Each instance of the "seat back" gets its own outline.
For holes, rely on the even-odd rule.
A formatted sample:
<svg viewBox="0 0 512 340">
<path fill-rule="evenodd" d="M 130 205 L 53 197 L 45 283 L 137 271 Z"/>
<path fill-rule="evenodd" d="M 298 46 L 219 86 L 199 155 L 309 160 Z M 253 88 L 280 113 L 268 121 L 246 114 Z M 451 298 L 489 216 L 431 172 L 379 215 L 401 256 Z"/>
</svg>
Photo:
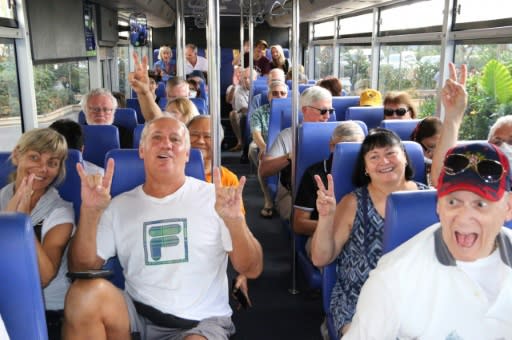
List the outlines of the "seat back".
<svg viewBox="0 0 512 340">
<path fill-rule="evenodd" d="M 127 130 L 131 131 L 135 128 L 138 123 L 137 116 L 137 114 L 135 110 L 131 108 L 118 108 L 115 112 L 113 124 L 117 126 L 121 126 L 127 129 Z"/>
<path fill-rule="evenodd" d="M 126 104 L 128 108 L 131 108 L 135 110 L 136 111 L 137 119 L 138 124 L 144 124 L 145 120 L 144 116 L 142 114 L 140 106 L 138 99 L 134 98 L 130 98 L 126 99 Z"/>
<path fill-rule="evenodd" d="M 68 149 L 68 156 L 65 162 L 66 172 L 66 176 L 64 180 L 57 188 L 61 197 L 65 200 L 72 203 L 74 208 L 75 216 L 75 221 L 78 222 L 81 202 L 81 181 L 76 168 L 76 163 L 83 163 L 82 154 L 79 150 L 73 149 Z"/>
<path fill-rule="evenodd" d="M 429 226 L 439 221 L 436 211 L 437 195 L 437 191 L 433 189 L 431 190 L 405 191 L 393 192 L 388 196 L 386 204 L 386 215 L 383 232 L 383 253 L 389 252 L 408 240 Z"/>
<path fill-rule="evenodd" d="M 361 147 L 361 143 L 354 143 L 349 142 L 337 144 L 334 152 L 333 159 L 332 169 L 331 173 L 334 181 L 334 189 L 337 202 L 345 195 L 351 192 L 355 189 L 352 179 L 357 158 Z M 425 167 L 422 148 L 418 143 L 410 141 L 404 141 L 403 144 L 411 162 L 411 165 L 414 171 L 414 180 L 420 182 L 425 183 Z"/>
<path fill-rule="evenodd" d="M 309 88 L 313 86 L 315 86 L 315 84 L 305 83 L 307 84 L 299 84 L 298 89 L 299 89 L 299 93 L 302 94 L 302 92 Z"/>
<path fill-rule="evenodd" d="M 328 331 L 330 340 L 340 339 L 339 338 L 337 331 L 334 325 L 333 317 L 330 310 L 331 293 L 337 279 L 336 265 L 336 261 L 333 262 L 323 267 L 322 276 L 322 284 L 321 288 L 322 300 L 323 309 L 326 316 L 327 326 Z"/>
<path fill-rule="evenodd" d="M 114 175 L 113 175 L 111 187 L 111 195 L 114 197 L 121 193 L 128 191 L 145 182 L 144 161 L 140 159 L 138 149 L 115 149 L 109 151 L 105 157 L 105 163 L 109 158 L 113 158 L 115 163 Z M 201 151 L 193 148 L 190 151 L 189 161 L 186 165 L 185 169 L 185 173 L 187 176 L 194 177 L 198 179 L 205 180 L 204 168 Z"/>
<path fill-rule="evenodd" d="M 207 114 L 207 112 L 206 103 L 204 99 L 199 97 L 195 97 L 197 98 L 189 98 L 196 107 L 199 113 L 199 114 L 203 115 Z"/>
<path fill-rule="evenodd" d="M 0 257 L 0 270 L 4 275 L 4 279 L 0 280 L 0 312 L 7 331 L 11 339 L 26 339 L 47 340 L 47 332 L 45 311 L 40 280 L 37 257 L 35 247 L 35 240 L 33 228 L 29 217 L 21 213 L 0 213 L 0 249 L 2 253 Z"/>
<path fill-rule="evenodd" d="M 347 108 L 345 116 L 345 120 L 360 120 L 364 122 L 367 126 L 369 130 L 378 127 L 382 121 L 384 116 L 383 106 L 375 106 L 371 107 L 369 106 L 367 107 L 351 107 Z"/>
<path fill-rule="evenodd" d="M 138 149 L 139 147 L 141 136 L 143 129 L 145 125 L 143 124 L 138 124 L 135 128 L 133 134 L 133 148 Z"/>
<path fill-rule="evenodd" d="M 117 127 L 113 125 L 83 125 L 82 127 L 84 135 L 84 146 L 83 159 L 91 162 L 101 167 L 104 167 L 104 161 L 106 153 L 110 150 L 120 148 L 119 133 Z"/>
<path fill-rule="evenodd" d="M 166 82 L 164 81 L 160 81 L 158 84 L 157 89 L 156 87 L 155 93 L 157 97 L 166 97 Z"/>
<path fill-rule="evenodd" d="M 346 111 L 348 107 L 359 106 L 359 96 L 336 96 L 332 98 L 332 103 L 334 110 L 335 108 L 336 116 L 337 120 L 340 121 L 346 120 Z"/>
<path fill-rule="evenodd" d="M 8 183 L 8 178 L 11 173 L 16 169 L 9 158 L 11 153 L 7 151 L 3 151 L 1 152 L 0 153 L 0 188 L 4 186 Z"/>
<path fill-rule="evenodd" d="M 421 120 L 419 119 L 410 119 L 412 120 L 406 119 L 408 120 L 383 120 L 380 125 L 382 127 L 394 131 L 403 141 L 410 140 L 410 137 L 417 125 Z"/>
</svg>

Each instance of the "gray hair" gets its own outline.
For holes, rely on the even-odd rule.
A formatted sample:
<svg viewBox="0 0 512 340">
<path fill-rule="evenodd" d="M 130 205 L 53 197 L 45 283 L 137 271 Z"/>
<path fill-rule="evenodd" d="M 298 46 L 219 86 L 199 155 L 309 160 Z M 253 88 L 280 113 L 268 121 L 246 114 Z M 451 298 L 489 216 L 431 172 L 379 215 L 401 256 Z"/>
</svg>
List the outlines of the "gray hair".
<svg viewBox="0 0 512 340">
<path fill-rule="evenodd" d="M 198 50 L 197 46 L 191 43 L 189 43 L 184 47 L 192 49 L 195 54 L 197 54 Z"/>
<path fill-rule="evenodd" d="M 210 115 L 200 115 L 193 117 L 187 124 L 188 129 L 193 123 L 197 121 L 206 119 L 210 120 L 211 119 Z M 219 123 L 220 133 L 220 141 L 222 142 L 224 138 L 224 130 L 222 125 L 220 124 Z"/>
<path fill-rule="evenodd" d="M 276 80 L 271 82 L 268 87 L 268 94 L 270 94 L 276 87 L 281 86 L 285 88 L 285 92 L 288 93 L 288 87 L 284 82 Z"/>
<path fill-rule="evenodd" d="M 332 134 L 331 140 L 338 139 L 342 140 L 344 142 L 362 142 L 365 136 L 363 130 L 360 125 L 353 121 L 344 121 L 337 125 Z"/>
<path fill-rule="evenodd" d="M 499 118 L 496 121 L 491 127 L 488 136 L 488 141 L 491 141 L 494 136 L 494 135 L 498 129 L 504 126 L 508 125 L 512 126 L 512 115 L 507 115 Z"/>
<path fill-rule="evenodd" d="M 285 74 L 282 68 L 273 68 L 268 74 L 268 81 L 267 79 L 268 84 L 269 84 L 274 81 L 278 80 L 284 82 L 285 82 Z"/>
<path fill-rule="evenodd" d="M 171 119 L 177 121 L 182 128 L 184 129 L 185 133 L 184 132 L 185 138 L 185 145 L 187 150 L 190 150 L 190 137 L 189 132 L 187 126 L 173 115 L 167 112 L 163 112 L 162 115 L 155 118 L 151 120 L 146 122 L 143 129 L 141 133 L 140 142 L 140 147 L 144 146 L 145 142 L 145 140 L 149 131 L 150 126 L 155 122 L 164 119 Z"/>
<path fill-rule="evenodd" d="M 319 86 L 312 86 L 303 91 L 300 97 L 300 104 L 301 108 L 312 105 L 314 103 L 321 100 L 332 100 L 332 96 L 330 92 L 326 89 Z"/>
<path fill-rule="evenodd" d="M 171 59 L 173 55 L 171 48 L 168 46 L 161 46 L 159 49 L 158 59 L 161 60 L 163 60 L 163 53 L 165 52 L 169 52 L 170 54 Z"/>
<path fill-rule="evenodd" d="M 114 113 L 118 106 L 117 100 L 112 94 L 110 91 L 104 88 L 97 88 L 92 90 L 82 97 L 82 98 L 80 103 L 82 111 L 86 114 L 87 117 L 88 109 L 88 103 L 90 98 L 98 96 L 104 96 L 108 97 L 111 101 L 113 106 Z"/>
</svg>

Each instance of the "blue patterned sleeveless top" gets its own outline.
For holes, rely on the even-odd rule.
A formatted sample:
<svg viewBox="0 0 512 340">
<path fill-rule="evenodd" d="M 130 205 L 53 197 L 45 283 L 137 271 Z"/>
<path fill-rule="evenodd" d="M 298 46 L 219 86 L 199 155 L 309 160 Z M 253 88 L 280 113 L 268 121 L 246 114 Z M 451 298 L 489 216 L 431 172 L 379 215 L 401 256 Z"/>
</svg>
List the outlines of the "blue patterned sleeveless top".
<svg viewBox="0 0 512 340">
<path fill-rule="evenodd" d="M 357 199 L 357 207 L 356 214 L 349 239 L 336 259 L 337 280 L 331 293 L 330 310 L 333 317 L 335 326 L 338 331 L 346 324 L 351 322 L 354 314 L 359 294 L 362 286 L 367 279 L 370 271 L 376 267 L 378 261 L 382 255 L 382 243 L 384 220 L 377 211 L 369 195 L 367 186 L 358 188 L 353 191 Z M 364 211 L 360 208 L 367 206 L 367 216 L 368 226 L 365 228 L 365 220 Z M 419 190 L 429 189 L 429 187 L 422 183 L 416 182 Z"/>
</svg>

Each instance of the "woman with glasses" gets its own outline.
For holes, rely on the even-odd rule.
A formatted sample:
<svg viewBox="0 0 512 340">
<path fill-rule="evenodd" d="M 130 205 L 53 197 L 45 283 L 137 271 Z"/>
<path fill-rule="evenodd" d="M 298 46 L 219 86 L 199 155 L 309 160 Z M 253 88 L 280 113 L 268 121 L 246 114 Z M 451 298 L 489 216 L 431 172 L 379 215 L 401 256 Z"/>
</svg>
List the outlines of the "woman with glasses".
<svg viewBox="0 0 512 340">
<path fill-rule="evenodd" d="M 427 117 L 420 121 L 416 127 L 413 131 L 410 138 L 411 141 L 414 141 L 420 144 L 423 150 L 426 169 L 427 181 L 430 185 L 430 174 L 432 159 L 436 146 L 439 141 L 441 132 L 442 124 L 441 119 L 431 116 L 433 117 Z"/>
<path fill-rule="evenodd" d="M 64 162 L 67 156 L 67 146 L 65 138 L 55 130 L 48 128 L 32 129 L 22 135 L 11 154 L 11 161 L 15 168 L 15 172 L 11 176 L 11 182 L 0 190 L 0 212 L 21 212 L 29 215 L 34 229 L 34 239 L 41 284 L 43 288 L 49 339 L 60 339 L 60 330 L 63 316 L 64 300 L 69 284 L 65 274 L 67 270 L 66 250 L 74 227 L 74 213 L 72 204 L 63 200 L 55 188 L 65 177 L 65 166 Z"/>
<path fill-rule="evenodd" d="M 335 200 L 332 175 L 328 175 L 328 184 L 326 188 L 319 177 L 315 177 L 318 187 L 317 209 L 319 217 L 317 226 L 312 238 L 311 253 L 313 264 L 322 267 L 336 260 L 338 276 L 331 295 L 330 308 L 337 331 L 341 335 L 346 333 L 352 320 L 360 291 L 370 272 L 376 265 L 382 254 L 382 240 L 386 201 L 389 194 L 396 191 L 426 189 L 427 185 L 413 181 L 413 171 L 409 158 L 399 137 L 393 131 L 378 128 L 371 131 L 362 144 L 356 161 L 353 182 L 357 189 L 344 196 L 337 206 Z"/>
<path fill-rule="evenodd" d="M 417 115 L 416 109 L 409 94 L 405 92 L 388 92 L 385 97 L 383 102 L 384 110 L 384 119 L 388 120 L 395 119 L 415 119 Z"/>
</svg>

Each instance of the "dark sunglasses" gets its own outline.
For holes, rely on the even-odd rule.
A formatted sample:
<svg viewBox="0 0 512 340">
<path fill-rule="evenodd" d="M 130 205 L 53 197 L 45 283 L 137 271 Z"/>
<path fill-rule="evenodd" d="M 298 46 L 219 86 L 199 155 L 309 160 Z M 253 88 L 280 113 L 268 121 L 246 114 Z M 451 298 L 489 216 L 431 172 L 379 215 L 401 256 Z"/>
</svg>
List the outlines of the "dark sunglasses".
<svg viewBox="0 0 512 340">
<path fill-rule="evenodd" d="M 321 115 L 324 115 L 328 113 L 331 115 L 335 112 L 335 109 L 334 108 L 326 109 L 322 109 L 311 106 L 307 106 L 314 109 L 315 109 L 319 111 Z"/>
<path fill-rule="evenodd" d="M 408 109 L 403 108 L 399 108 L 395 110 L 391 109 L 384 109 L 384 115 L 387 116 L 392 116 L 395 112 L 397 116 L 403 116 L 410 110 Z"/>
<path fill-rule="evenodd" d="M 444 170 L 447 175 L 457 175 L 462 173 L 472 167 L 482 180 L 487 183 L 499 182 L 505 173 L 503 166 L 498 162 L 494 160 L 484 159 L 479 160 L 475 157 L 469 157 L 463 154 L 451 154 L 445 158 L 444 165 Z"/>
<path fill-rule="evenodd" d="M 287 96 L 287 92 L 283 91 L 272 91 L 272 96 L 276 97 L 279 96 Z"/>
</svg>

